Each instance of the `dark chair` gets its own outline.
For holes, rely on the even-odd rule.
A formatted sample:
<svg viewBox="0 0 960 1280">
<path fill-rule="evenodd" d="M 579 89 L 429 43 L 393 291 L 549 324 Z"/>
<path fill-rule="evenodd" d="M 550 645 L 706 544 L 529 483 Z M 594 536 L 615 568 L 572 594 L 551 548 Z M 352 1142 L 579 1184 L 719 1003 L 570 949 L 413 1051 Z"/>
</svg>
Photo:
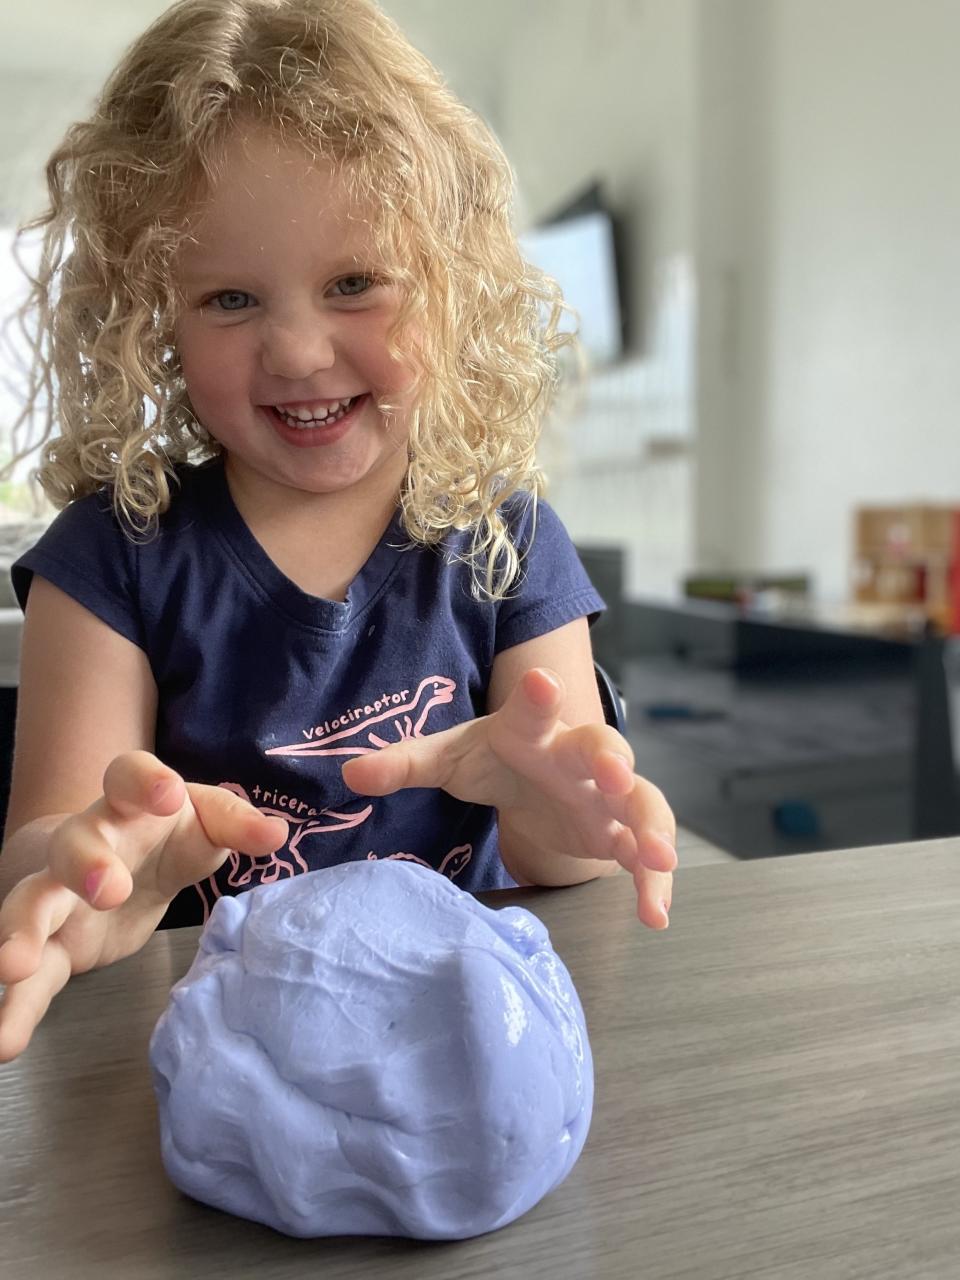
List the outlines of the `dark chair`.
<svg viewBox="0 0 960 1280">
<path fill-rule="evenodd" d="M 606 610 L 591 624 L 591 642 L 598 688 L 606 722 L 614 727 L 622 734 L 626 735 L 626 711 L 624 699 L 616 681 L 622 679 L 622 666 L 624 655 L 625 615 L 624 580 L 625 568 L 625 553 L 621 546 L 576 544 L 577 554 L 593 585 L 605 602 Z"/>
<path fill-rule="evenodd" d="M 942 637 L 930 631 L 919 645 L 916 658 L 916 730 L 914 742 L 912 793 L 912 834 L 919 839 L 935 838 L 960 834 L 960 664 L 960 636 Z"/>
<path fill-rule="evenodd" d="M 596 661 L 616 680 L 623 679 L 622 666 L 625 655 L 626 604 L 624 592 L 625 554 L 621 546 L 585 545 L 577 543 L 576 548 L 577 554 L 593 585 L 605 602 L 606 609 L 591 625 L 591 642 Z"/>
<path fill-rule="evenodd" d="M 0 835 L 4 827 L 9 799 L 13 755 L 17 697 L 17 687 L 3 686 L 0 689 Z"/>
<path fill-rule="evenodd" d="M 624 699 L 622 694 L 608 673 L 600 664 L 595 662 L 594 666 L 600 698 L 606 722 L 616 728 L 621 735 L 626 736 L 626 708 Z"/>
</svg>

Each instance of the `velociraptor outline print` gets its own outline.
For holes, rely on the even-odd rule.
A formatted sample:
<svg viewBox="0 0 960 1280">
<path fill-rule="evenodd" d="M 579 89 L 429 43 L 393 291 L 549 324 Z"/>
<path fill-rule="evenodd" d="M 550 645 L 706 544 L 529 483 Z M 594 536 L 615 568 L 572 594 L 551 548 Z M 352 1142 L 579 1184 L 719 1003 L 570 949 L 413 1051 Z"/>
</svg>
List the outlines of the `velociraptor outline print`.
<svg viewBox="0 0 960 1280">
<path fill-rule="evenodd" d="M 433 675 L 421 680 L 415 692 L 407 701 L 362 718 L 349 726 L 304 743 L 296 743 L 268 749 L 266 755 L 330 756 L 371 754 L 392 744 L 370 729 L 374 725 L 384 726 L 391 721 L 397 733 L 396 742 L 423 736 L 423 727 L 434 707 L 450 703 L 456 690 L 456 683 L 447 676 Z M 364 736 L 370 745 L 363 745 L 355 740 Z M 336 747 L 332 743 L 346 743 Z"/>
</svg>

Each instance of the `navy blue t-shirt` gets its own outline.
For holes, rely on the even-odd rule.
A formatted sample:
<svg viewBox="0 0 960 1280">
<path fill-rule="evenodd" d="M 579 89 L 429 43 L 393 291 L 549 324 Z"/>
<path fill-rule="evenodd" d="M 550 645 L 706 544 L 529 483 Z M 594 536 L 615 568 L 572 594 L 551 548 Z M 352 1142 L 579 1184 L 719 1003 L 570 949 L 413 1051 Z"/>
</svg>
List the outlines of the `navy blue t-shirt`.
<svg viewBox="0 0 960 1280">
<path fill-rule="evenodd" d="M 268 557 L 233 504 L 221 460 L 179 471 L 180 484 L 154 538 L 137 542 L 119 524 L 105 492 L 70 504 L 12 569 L 15 591 L 24 606 L 34 572 L 53 583 L 145 652 L 159 691 L 155 753 L 188 780 L 223 786 L 289 821 L 289 840 L 276 854 L 260 858 L 233 853 L 215 876 L 183 891 L 171 906 L 165 923 L 201 923 L 218 897 L 309 870 L 357 859 L 405 858 L 431 866 L 472 892 L 511 885 L 497 848 L 495 810 L 459 801 L 439 790 L 415 789 L 379 799 L 351 792 L 340 775 L 343 761 L 406 738 L 435 733 L 483 713 L 495 654 L 603 608 L 558 517 L 541 501 L 534 522 L 529 502 L 515 501 L 510 508 L 515 544 L 523 555 L 521 579 L 506 600 L 494 603 L 473 597 L 470 567 L 456 557 L 468 548 L 469 534 L 452 535 L 440 550 L 411 544 L 398 513 L 340 603 L 311 596 L 288 579 Z"/>
</svg>

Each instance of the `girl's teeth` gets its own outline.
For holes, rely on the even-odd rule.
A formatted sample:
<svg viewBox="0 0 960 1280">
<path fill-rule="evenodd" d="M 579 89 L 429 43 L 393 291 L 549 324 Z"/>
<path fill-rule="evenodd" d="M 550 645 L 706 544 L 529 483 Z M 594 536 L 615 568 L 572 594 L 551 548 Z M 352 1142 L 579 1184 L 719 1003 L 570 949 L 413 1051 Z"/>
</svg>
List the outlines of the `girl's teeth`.
<svg viewBox="0 0 960 1280">
<path fill-rule="evenodd" d="M 285 423 L 296 428 L 317 426 L 330 424 L 340 419 L 354 404 L 356 397 L 334 402 L 327 406 L 322 410 L 300 409 L 296 411 L 287 411 L 275 406 L 275 410 Z"/>
</svg>

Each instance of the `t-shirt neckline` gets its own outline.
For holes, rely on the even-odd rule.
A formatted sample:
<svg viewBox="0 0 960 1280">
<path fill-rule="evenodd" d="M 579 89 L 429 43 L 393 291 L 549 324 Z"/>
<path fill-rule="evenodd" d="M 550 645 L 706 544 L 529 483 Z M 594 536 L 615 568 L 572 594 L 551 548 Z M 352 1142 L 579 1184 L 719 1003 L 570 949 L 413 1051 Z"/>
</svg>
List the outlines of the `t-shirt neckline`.
<svg viewBox="0 0 960 1280">
<path fill-rule="evenodd" d="M 404 527 L 399 504 L 377 544 L 350 584 L 344 601 L 334 601 L 309 594 L 290 579 L 272 560 L 251 531 L 236 505 L 230 492 L 222 459 L 216 458 L 197 469 L 207 473 L 207 493 L 201 507 L 210 517 L 215 530 L 220 533 L 241 569 L 280 610 L 311 626 L 332 631 L 345 631 L 363 614 L 383 588 L 398 565 L 401 553 L 412 545 Z"/>
</svg>

